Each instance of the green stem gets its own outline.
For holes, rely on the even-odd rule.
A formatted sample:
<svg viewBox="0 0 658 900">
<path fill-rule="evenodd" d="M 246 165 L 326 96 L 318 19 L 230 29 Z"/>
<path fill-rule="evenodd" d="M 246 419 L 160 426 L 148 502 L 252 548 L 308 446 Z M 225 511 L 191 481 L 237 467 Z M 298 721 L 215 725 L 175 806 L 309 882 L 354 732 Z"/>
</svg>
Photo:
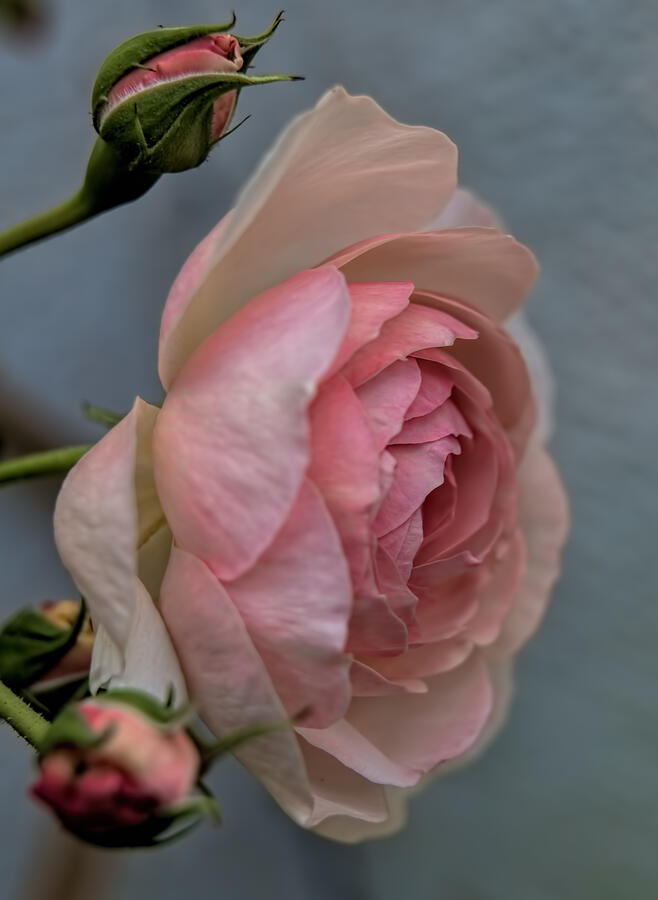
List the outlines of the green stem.
<svg viewBox="0 0 658 900">
<path fill-rule="evenodd" d="M 97 138 L 91 151 L 82 185 L 70 198 L 59 205 L 10 228 L 0 234 L 0 257 L 20 248 L 67 229 L 116 206 L 133 201 L 146 192 L 161 176 L 156 173 L 133 171 L 121 161 L 114 150 L 103 139 Z"/>
<path fill-rule="evenodd" d="M 0 718 L 4 719 L 19 735 L 36 749 L 40 747 L 50 724 L 0 680 Z"/>
<path fill-rule="evenodd" d="M 0 482 L 12 481 L 39 475 L 45 475 L 69 471 L 89 449 L 93 445 L 81 445 L 56 449 L 14 458 L 0 462 Z"/>
<path fill-rule="evenodd" d="M 9 228 L 0 234 L 0 257 L 22 247 L 69 228 L 83 221 L 93 214 L 88 200 L 80 189 L 67 200 L 55 207 L 37 215 Z"/>
</svg>

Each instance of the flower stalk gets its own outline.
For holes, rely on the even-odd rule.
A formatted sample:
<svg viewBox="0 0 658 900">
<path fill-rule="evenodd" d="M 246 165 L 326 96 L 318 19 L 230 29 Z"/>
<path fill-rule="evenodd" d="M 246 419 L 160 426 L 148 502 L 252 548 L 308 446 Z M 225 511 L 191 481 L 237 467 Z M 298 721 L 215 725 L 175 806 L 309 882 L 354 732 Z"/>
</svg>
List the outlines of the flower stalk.
<svg viewBox="0 0 658 900">
<path fill-rule="evenodd" d="M 22 698 L 12 691 L 7 685 L 0 681 L 0 717 L 21 737 L 34 748 L 38 750 L 41 745 L 50 726 L 48 722 L 25 702 Z"/>
</svg>

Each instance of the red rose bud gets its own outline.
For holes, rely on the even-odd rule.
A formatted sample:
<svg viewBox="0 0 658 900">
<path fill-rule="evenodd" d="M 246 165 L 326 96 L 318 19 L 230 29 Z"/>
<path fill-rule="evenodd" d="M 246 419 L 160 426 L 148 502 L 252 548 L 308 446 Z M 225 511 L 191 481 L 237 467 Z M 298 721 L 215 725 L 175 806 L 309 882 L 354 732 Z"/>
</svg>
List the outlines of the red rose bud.
<svg viewBox="0 0 658 900">
<path fill-rule="evenodd" d="M 51 726 L 40 760 L 40 774 L 30 793 L 50 807 L 65 828 L 85 841 L 102 846 L 141 846 L 157 843 L 160 835 L 181 819 L 199 818 L 208 799 L 193 793 L 199 775 L 200 756 L 195 744 L 181 725 L 180 718 L 166 721 L 167 715 L 154 718 L 124 700 L 117 702 L 108 694 L 67 707 Z M 157 705 L 150 698 L 142 697 L 147 704 Z"/>
<path fill-rule="evenodd" d="M 210 149 L 227 131 L 240 90 L 245 86 L 294 79 L 286 75 L 249 76 L 245 73 L 257 51 L 267 42 L 281 20 L 279 15 L 270 28 L 260 36 L 240 39 L 226 32 L 236 21 L 221 25 L 161 29 L 136 36 L 118 47 L 105 61 L 98 75 L 92 94 L 92 108 L 94 124 L 101 138 L 118 153 L 122 163 L 143 172 L 158 174 L 184 170 L 199 165 L 207 156 Z"/>
</svg>

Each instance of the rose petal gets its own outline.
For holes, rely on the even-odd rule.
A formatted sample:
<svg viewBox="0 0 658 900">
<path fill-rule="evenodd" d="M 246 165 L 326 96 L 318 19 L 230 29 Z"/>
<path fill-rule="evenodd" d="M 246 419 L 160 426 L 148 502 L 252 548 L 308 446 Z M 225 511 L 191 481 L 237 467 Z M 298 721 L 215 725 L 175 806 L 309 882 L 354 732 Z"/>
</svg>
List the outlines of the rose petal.
<svg viewBox="0 0 658 900">
<path fill-rule="evenodd" d="M 395 680 L 390 680 L 374 667 L 369 666 L 360 660 L 356 660 L 351 664 L 350 675 L 353 696 L 367 696 L 371 697 L 402 693 L 423 693 L 427 692 L 427 686 L 422 679 L 409 677 Z"/>
<path fill-rule="evenodd" d="M 446 460 L 450 454 L 458 454 L 462 451 L 457 438 L 450 436 L 430 443 L 392 446 L 390 450 L 396 461 L 395 479 L 380 509 L 373 525 L 373 530 L 378 537 L 402 525 L 419 507 L 432 490 L 443 483 L 443 473 Z"/>
<path fill-rule="evenodd" d="M 328 375 L 338 371 L 353 355 L 359 348 L 375 339 L 379 334 L 384 323 L 396 316 L 408 306 L 413 287 L 409 282 L 387 282 L 383 283 L 350 283 L 348 287 L 351 301 L 351 315 L 347 330 L 339 351 Z"/>
<path fill-rule="evenodd" d="M 356 394 L 364 410 L 375 439 L 377 449 L 381 451 L 400 430 L 408 409 L 417 396 L 421 383 L 420 369 L 417 360 L 409 359 L 395 361 L 376 376 L 368 380 L 356 390 Z"/>
<path fill-rule="evenodd" d="M 472 437 L 472 431 L 458 407 L 452 400 L 448 399 L 441 406 L 424 416 L 415 417 L 407 421 L 399 433 L 391 440 L 391 444 L 409 444 L 434 441 L 450 435 Z"/>
<path fill-rule="evenodd" d="M 309 727 L 325 727 L 343 715 L 350 700 L 349 677 L 350 658 L 343 652 L 352 604 L 352 588 L 348 570 L 335 527 L 316 488 L 306 480 L 287 521 L 256 565 L 236 581 L 226 587 L 242 618 L 256 650 L 264 662 L 277 693 L 288 713 L 293 716 L 305 708 L 311 708 L 305 720 Z"/>
<path fill-rule="evenodd" d="M 427 128 L 400 125 L 368 97 L 351 97 L 338 87 L 323 96 L 316 107 L 299 118 L 286 130 L 240 196 L 227 228 L 223 229 L 194 285 L 188 285 L 187 302 L 179 305 L 175 315 L 167 315 L 168 327 L 160 336 L 160 376 L 166 388 L 187 358 L 208 334 L 251 297 L 307 267 L 317 264 L 340 248 L 376 233 L 415 230 L 440 211 L 454 191 L 456 179 L 456 149 L 442 133 Z"/>
<path fill-rule="evenodd" d="M 347 381 L 341 376 L 336 376 L 322 387 L 310 410 L 311 434 L 311 459 L 308 475 L 320 490 L 339 532 L 355 586 L 359 588 L 363 583 L 371 563 L 371 521 L 376 507 L 380 501 L 380 482 L 379 455 L 363 409 Z"/>
<path fill-rule="evenodd" d="M 409 649 L 405 653 L 395 657 L 380 658 L 370 661 L 373 667 L 385 677 L 393 680 L 413 678 L 424 679 L 452 669 L 462 664 L 472 651 L 472 641 L 459 637 L 440 641 Z"/>
<path fill-rule="evenodd" d="M 414 785 L 419 779 L 421 773 L 406 764 L 395 762 L 381 750 L 377 741 L 371 741 L 348 721 L 343 719 L 326 729 L 317 729 L 297 728 L 298 733 L 313 746 L 333 756 L 343 764 L 372 782 L 379 784 L 406 787 Z M 383 697 L 353 701 L 362 704 L 375 704 L 386 717 L 385 705 L 391 698 Z M 389 727 L 393 720 L 387 718 L 386 722 Z M 411 695 L 404 695 L 406 699 Z"/>
<path fill-rule="evenodd" d="M 395 695 L 370 699 L 358 698 L 354 700 L 346 717 L 347 721 L 363 739 L 364 755 L 369 742 L 393 762 L 417 772 L 426 773 L 439 764 L 461 754 L 473 745 L 486 723 L 492 707 L 492 694 L 485 663 L 478 653 L 473 653 L 461 666 L 427 680 L 429 691 L 425 694 Z"/>
<path fill-rule="evenodd" d="M 518 472 L 519 492 L 519 523 L 526 542 L 526 566 L 511 613 L 504 621 L 500 636 L 493 647 L 496 658 L 515 652 L 535 631 L 544 612 L 549 595 L 560 569 L 560 554 L 568 528 L 568 505 L 561 481 L 553 463 L 548 455 L 538 444 L 532 443 Z"/>
<path fill-rule="evenodd" d="M 449 202 L 439 215 L 424 227 L 423 231 L 434 231 L 442 229 L 450 229 L 465 226 L 472 226 L 491 227 L 503 230 L 502 224 L 496 213 L 476 194 L 470 190 L 459 187 L 454 193 Z"/>
<path fill-rule="evenodd" d="M 220 579 L 231 580 L 247 570 L 271 540 L 289 513 L 300 486 L 309 457 L 307 411 L 317 383 L 332 362 L 346 328 L 349 312 L 349 297 L 343 279 L 336 270 L 328 267 L 301 273 L 255 299 L 204 342 L 175 381 L 158 418 L 154 439 L 155 472 L 162 504 L 179 546 L 206 560 Z"/>
<path fill-rule="evenodd" d="M 525 300 L 537 277 L 538 267 L 533 254 L 509 235 L 492 228 L 469 227 L 433 232 L 390 235 L 370 239 L 336 254 L 330 262 L 342 269 L 348 281 L 412 281 L 417 289 L 461 300 L 479 309 L 492 318 L 500 321 L 513 313 Z"/>
<path fill-rule="evenodd" d="M 365 826 L 385 821 L 389 815 L 384 788 L 365 779 L 330 755 L 314 747 L 300 737 L 300 744 L 313 794 L 313 812 L 306 826 L 313 828 L 330 817 L 330 821 L 337 817 L 344 821 L 359 822 Z"/>
<path fill-rule="evenodd" d="M 239 614 L 222 585 L 203 562 L 175 546 L 161 590 L 162 613 L 184 668 L 190 691 L 205 721 L 218 737 L 222 738 L 241 728 L 280 722 L 286 715 L 261 658 L 254 646 Z M 303 761 L 296 738 L 291 729 L 282 729 L 246 742 L 234 751 L 236 756 L 265 786 L 293 819 L 301 823 L 308 820 L 313 806 Z"/>
<path fill-rule="evenodd" d="M 58 496 L 54 519 L 55 538 L 60 555 L 87 603 L 95 625 L 104 635 L 92 659 L 92 681 L 95 688 L 113 678 L 164 697 L 172 684 L 179 698 L 185 696 L 184 682 L 169 640 L 152 599 L 138 577 L 138 545 L 140 538 L 145 539 L 150 527 L 163 519 L 155 493 L 150 458 L 152 432 L 158 409 L 137 398 L 130 413 L 92 448 L 69 473 Z"/>
<path fill-rule="evenodd" d="M 477 338 L 477 333 L 452 317 L 423 305 L 413 303 L 397 316 L 384 324 L 378 337 L 355 353 L 342 369 L 342 373 L 356 388 L 397 359 L 403 359 L 412 354 L 425 348 L 434 348 L 451 346 L 457 338 L 471 340 Z"/>
</svg>

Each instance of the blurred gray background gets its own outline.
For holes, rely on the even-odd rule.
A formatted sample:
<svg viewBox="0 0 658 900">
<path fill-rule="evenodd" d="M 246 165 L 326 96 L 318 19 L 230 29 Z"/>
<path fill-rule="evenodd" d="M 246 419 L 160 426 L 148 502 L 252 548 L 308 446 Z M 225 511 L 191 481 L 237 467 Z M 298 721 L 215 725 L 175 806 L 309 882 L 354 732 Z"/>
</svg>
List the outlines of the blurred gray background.
<svg viewBox="0 0 658 900">
<path fill-rule="evenodd" d="M 81 400 L 126 410 L 136 393 L 158 400 L 155 357 L 159 317 L 168 286 L 190 250 L 226 210 L 241 183 L 284 123 L 334 83 L 375 96 L 396 118 L 439 127 L 457 141 L 461 152 L 461 177 L 502 212 L 510 230 L 537 252 L 544 270 L 528 312 L 548 349 L 558 380 L 558 429 L 553 446 L 572 498 L 573 527 L 562 577 L 542 630 L 519 658 L 516 699 L 509 723 L 486 756 L 470 768 L 437 783 L 411 804 L 409 827 L 397 837 L 358 847 L 337 846 L 296 829 L 238 766 L 227 764 L 213 778 L 227 821 L 221 831 L 206 828 L 162 854 L 86 855 L 54 836 L 43 815 L 23 799 L 31 771 L 28 755 L 7 728 L 0 730 L 0 897 L 4 900 L 121 900 L 219 897 L 240 900 L 609 900 L 650 900 L 658 895 L 658 708 L 657 503 L 658 390 L 656 285 L 658 280 L 658 4 L 653 0 L 332 0 L 289 0 L 286 23 L 258 60 L 259 70 L 306 73 L 307 81 L 244 92 L 240 110 L 253 118 L 198 170 L 164 179 L 145 198 L 55 240 L 18 254 L 0 264 L 0 425 L 15 447 L 93 439 L 100 433 L 79 416 Z M 110 3 L 52 0 L 51 28 L 40 41 L 14 42 L 0 35 L 0 228 L 61 199 L 77 185 L 92 138 L 87 108 L 90 85 L 104 54 L 131 33 L 156 26 L 222 20 L 229 10 L 208 0 L 121 0 Z M 71 590 L 52 546 L 50 516 L 58 482 L 53 479 L 3 489 L 0 494 L 1 612 Z M 267 0 L 245 0 L 237 9 L 241 33 L 259 32 L 277 11 Z"/>
</svg>

